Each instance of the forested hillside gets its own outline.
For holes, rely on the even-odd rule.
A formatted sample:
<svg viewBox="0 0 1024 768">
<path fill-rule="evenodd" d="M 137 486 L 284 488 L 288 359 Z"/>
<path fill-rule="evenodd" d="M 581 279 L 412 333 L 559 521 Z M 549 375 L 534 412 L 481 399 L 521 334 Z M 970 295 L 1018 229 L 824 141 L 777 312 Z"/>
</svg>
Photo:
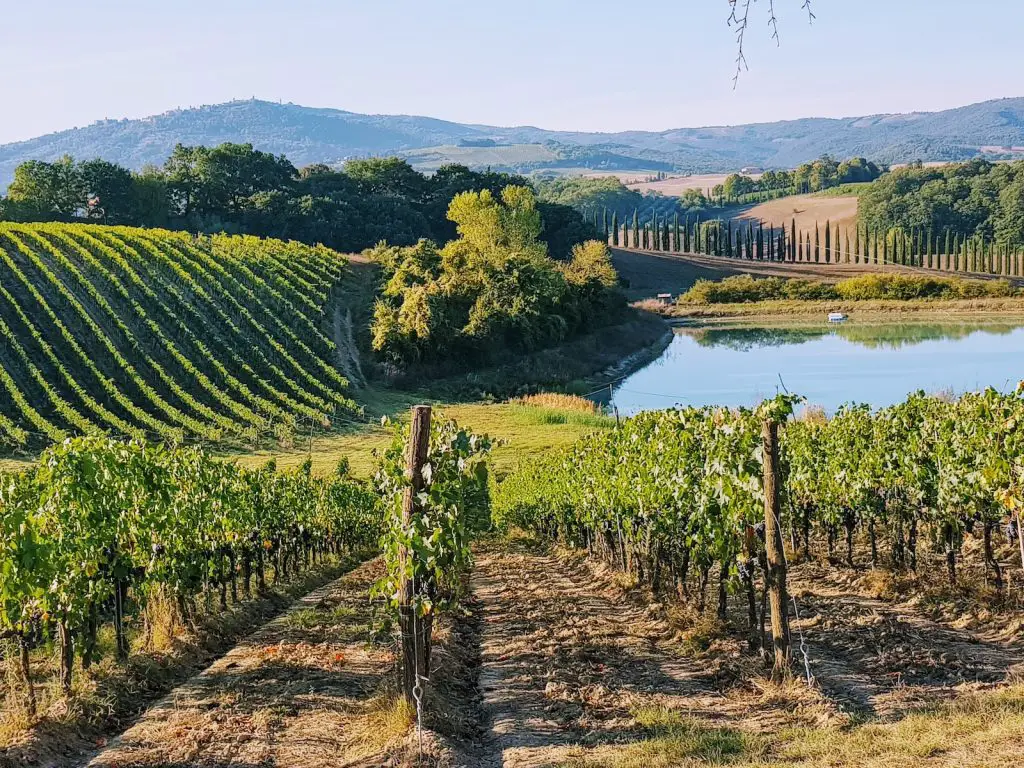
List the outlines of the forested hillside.
<svg viewBox="0 0 1024 768">
<path fill-rule="evenodd" d="M 85 159 L 100 157 L 138 171 L 148 164 L 162 164 L 178 143 L 210 146 L 226 142 L 249 142 L 262 151 L 286 155 L 296 164 L 326 163 L 336 165 L 353 158 L 410 152 L 410 160 L 432 170 L 450 159 L 453 145 L 459 147 L 458 162 L 480 168 L 491 165 L 498 145 L 534 145 L 533 152 L 511 151 L 506 170 L 522 172 L 555 165 L 585 168 L 638 168 L 706 172 L 731 171 L 747 165 L 787 169 L 825 154 L 839 156 L 864 155 L 878 162 L 893 163 L 920 160 L 962 160 L 981 155 L 991 158 L 1015 156 L 1024 145 L 1024 98 L 989 101 L 940 112 L 824 119 L 810 118 L 759 124 L 612 133 L 553 131 L 531 127 L 501 127 L 461 124 L 423 117 L 362 114 L 251 100 L 169 112 L 140 120 L 110 120 L 0 147 L 0 187 L 10 182 L 16 166 L 29 159 L 53 161 L 65 154 Z"/>
<path fill-rule="evenodd" d="M 860 199 L 860 217 L 863 223 L 873 228 L 927 231 L 938 233 L 950 231 L 964 238 L 979 238 L 1015 248 L 1024 245 L 1024 161 L 996 164 L 978 160 L 966 163 L 934 167 L 913 166 L 896 170 L 867 188 Z"/>
<path fill-rule="evenodd" d="M 272 437 L 284 441 L 353 417 L 357 406 L 348 396 L 344 354 L 325 330 L 325 316 L 335 287 L 345 279 L 345 259 L 327 248 L 236 236 L 195 237 L 166 231 L 84 225 L 0 223 L 0 390 L 0 448 L 30 450 L 75 434 L 107 433 L 164 442 L 223 441 L 250 444 Z"/>
</svg>

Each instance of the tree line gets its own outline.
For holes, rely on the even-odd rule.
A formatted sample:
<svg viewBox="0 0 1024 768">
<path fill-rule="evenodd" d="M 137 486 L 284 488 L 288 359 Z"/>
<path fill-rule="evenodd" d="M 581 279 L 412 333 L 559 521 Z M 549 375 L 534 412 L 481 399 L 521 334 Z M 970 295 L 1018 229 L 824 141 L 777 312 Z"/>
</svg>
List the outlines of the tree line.
<svg viewBox="0 0 1024 768">
<path fill-rule="evenodd" d="M 792 170 L 767 170 L 759 178 L 739 173 L 730 174 L 722 183 L 704 189 L 696 188 L 686 189 L 678 196 L 670 196 L 651 191 L 641 192 L 625 185 L 617 176 L 590 178 L 577 176 L 543 179 L 534 184 L 539 198 L 543 201 L 573 206 L 590 221 L 597 215 L 615 213 L 621 222 L 635 211 L 642 222 L 646 222 L 655 217 L 666 219 L 678 214 L 691 216 L 722 207 L 761 202 L 793 194 L 818 192 L 844 184 L 870 182 L 880 177 L 887 169 L 861 157 L 839 161 L 827 155 Z M 594 225 L 600 228 L 600 220 Z"/>
<path fill-rule="evenodd" d="M 604 213 L 594 220 L 605 230 L 610 246 L 646 250 L 696 254 L 763 261 L 871 264 L 893 264 L 951 272 L 978 273 L 1018 277 L 1024 276 L 1024 250 L 1016 244 L 990 239 L 983 234 L 963 236 L 949 228 L 939 232 L 924 228 L 902 229 L 858 223 L 852 229 L 827 222 L 809 231 L 797 229 L 795 217 L 787 226 L 746 219 L 726 220 L 674 215 L 670 218 L 653 215 L 651 222 L 643 222 L 635 210 L 633 216 L 621 225 L 616 213 Z"/>
<path fill-rule="evenodd" d="M 68 155 L 52 162 L 33 160 L 20 164 L 5 197 L 0 198 L 0 219 L 21 222 L 85 222 L 254 235 L 322 244 L 344 252 L 360 251 L 384 240 L 396 245 L 412 245 L 423 237 L 445 242 L 456 234 L 446 215 L 450 201 L 461 192 L 486 189 L 496 194 L 509 185 L 529 186 L 528 180 L 511 174 L 473 171 L 462 165 L 446 165 L 428 177 L 397 157 L 349 160 L 339 170 L 320 163 L 297 169 L 286 157 L 259 151 L 250 144 L 225 143 L 215 147 L 177 145 L 163 166 L 149 166 L 138 172 L 102 159 L 78 161 Z M 545 224 L 541 237 L 555 257 L 568 259 L 572 246 L 596 235 L 572 207 L 543 200 L 537 204 Z"/>
<path fill-rule="evenodd" d="M 721 185 L 716 185 L 711 192 L 713 197 L 736 201 L 745 196 L 778 192 L 789 194 L 801 194 L 822 191 L 842 184 L 870 182 L 880 177 L 887 169 L 860 156 L 839 162 L 830 156 L 826 155 L 821 158 L 801 165 L 793 170 L 767 170 L 756 180 L 751 175 L 730 174 Z"/>
</svg>

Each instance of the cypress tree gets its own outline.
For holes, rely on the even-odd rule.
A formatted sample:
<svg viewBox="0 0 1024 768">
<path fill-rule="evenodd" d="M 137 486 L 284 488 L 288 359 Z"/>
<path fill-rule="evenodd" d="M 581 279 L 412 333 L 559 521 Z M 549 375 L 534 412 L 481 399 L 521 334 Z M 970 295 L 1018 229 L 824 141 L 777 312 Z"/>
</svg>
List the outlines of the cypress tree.
<svg viewBox="0 0 1024 768">
<path fill-rule="evenodd" d="M 764 259 L 763 246 L 764 248 L 763 229 L 763 224 L 760 220 L 758 223 L 758 228 L 756 234 L 756 259 L 760 261 Z"/>
<path fill-rule="evenodd" d="M 809 262 L 811 258 L 811 243 L 810 236 L 809 232 L 804 236 L 806 237 L 804 253 L 804 260 Z"/>
<path fill-rule="evenodd" d="M 673 245 L 672 251 L 678 252 L 681 250 L 680 235 L 680 223 L 678 211 L 674 214 Z"/>
<path fill-rule="evenodd" d="M 786 238 L 786 229 L 784 225 L 780 230 L 778 245 L 778 255 L 781 261 L 785 261 L 788 253 L 788 244 Z"/>
<path fill-rule="evenodd" d="M 840 236 L 840 232 L 838 224 L 835 227 L 833 241 L 833 247 L 834 263 L 840 263 L 843 257 L 841 249 Z"/>
<path fill-rule="evenodd" d="M 639 223 L 638 211 L 635 207 L 633 217 L 633 248 L 639 248 L 639 234 L 640 230 Z"/>
<path fill-rule="evenodd" d="M 684 242 L 683 247 L 683 251 L 689 253 L 691 249 L 689 218 L 687 214 L 684 221 L 683 230 Z"/>
<path fill-rule="evenodd" d="M 671 251 L 671 232 L 668 220 L 665 220 L 663 224 L 662 239 L 662 250 L 667 251 Z"/>
<path fill-rule="evenodd" d="M 927 266 L 929 269 L 933 268 L 933 233 L 930 228 L 927 233 L 926 248 L 927 260 Z"/>
<path fill-rule="evenodd" d="M 733 256 L 732 239 L 731 219 L 728 219 L 726 223 L 725 255 L 728 259 Z"/>
<path fill-rule="evenodd" d="M 820 263 L 820 228 L 816 222 L 814 244 L 814 263 Z"/>
<path fill-rule="evenodd" d="M 830 263 L 832 255 L 831 238 L 831 228 L 828 219 L 825 226 L 824 245 L 824 257 L 825 263 Z"/>
<path fill-rule="evenodd" d="M 602 226 L 604 234 L 605 242 L 607 243 L 609 236 L 609 229 L 608 212 L 606 207 L 604 207 L 602 215 Z"/>
<path fill-rule="evenodd" d="M 848 228 L 844 228 L 844 245 L 842 249 L 843 259 L 844 263 L 850 264 L 850 243 L 849 232 Z"/>
<path fill-rule="evenodd" d="M 791 261 L 797 261 L 797 254 L 796 250 L 797 246 L 797 235 L 795 223 L 795 216 L 791 220 L 790 239 L 791 257 Z"/>
<path fill-rule="evenodd" d="M 619 228 L 617 212 L 613 210 L 611 220 L 612 242 L 612 246 L 619 246 Z"/>
<path fill-rule="evenodd" d="M 652 246 L 652 250 L 659 250 L 660 228 L 657 212 L 655 210 L 652 214 L 651 226 Z"/>
<path fill-rule="evenodd" d="M 860 259 L 861 240 L 860 237 L 860 224 L 859 222 L 855 224 L 855 238 L 853 250 L 854 264 L 859 263 Z"/>
</svg>

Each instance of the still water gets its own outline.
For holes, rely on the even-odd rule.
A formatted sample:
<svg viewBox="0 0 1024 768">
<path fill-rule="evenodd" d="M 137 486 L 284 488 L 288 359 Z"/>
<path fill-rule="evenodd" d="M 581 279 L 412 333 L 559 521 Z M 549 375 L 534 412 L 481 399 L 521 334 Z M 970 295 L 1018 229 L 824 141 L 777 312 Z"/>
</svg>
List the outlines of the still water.
<svg viewBox="0 0 1024 768">
<path fill-rule="evenodd" d="M 914 390 L 955 393 L 989 387 L 1011 391 L 1024 376 L 1024 318 L 1011 321 L 971 324 L 886 324 L 846 322 L 836 327 L 823 323 L 771 326 L 688 325 L 676 328 L 670 345 L 658 359 L 619 383 L 610 402 L 623 414 L 682 405 L 752 405 L 785 389 L 831 411 L 851 400 L 879 407 L 901 401 Z"/>
</svg>

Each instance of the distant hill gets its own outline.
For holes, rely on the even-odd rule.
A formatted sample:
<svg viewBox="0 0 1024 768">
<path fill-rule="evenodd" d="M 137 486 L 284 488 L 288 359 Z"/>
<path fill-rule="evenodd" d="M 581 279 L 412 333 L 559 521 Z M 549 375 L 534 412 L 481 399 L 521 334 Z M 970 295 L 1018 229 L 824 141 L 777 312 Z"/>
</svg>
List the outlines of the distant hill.
<svg viewBox="0 0 1024 768">
<path fill-rule="evenodd" d="M 297 165 L 321 162 L 336 164 L 352 157 L 403 153 L 426 170 L 453 159 L 475 166 L 498 165 L 502 170 L 529 171 L 550 168 L 671 170 L 696 173 L 730 171 L 745 166 L 788 168 L 826 153 L 841 157 L 860 155 L 883 162 L 966 160 L 980 155 L 996 159 L 1024 155 L 1024 98 L 1007 98 L 938 112 L 866 116 L 836 119 L 814 118 L 736 126 L 673 129 L 660 132 L 633 131 L 610 133 L 551 131 L 534 127 L 503 127 L 463 124 L 426 117 L 398 115 L 373 115 L 252 100 L 174 111 L 139 120 L 110 120 L 0 147 L 0 186 L 7 186 L 17 165 L 28 159 L 52 160 L 66 153 L 81 159 L 100 157 L 137 169 L 148 163 L 162 163 L 176 143 L 214 145 L 225 141 L 250 142 L 262 150 L 285 154 Z"/>
</svg>

